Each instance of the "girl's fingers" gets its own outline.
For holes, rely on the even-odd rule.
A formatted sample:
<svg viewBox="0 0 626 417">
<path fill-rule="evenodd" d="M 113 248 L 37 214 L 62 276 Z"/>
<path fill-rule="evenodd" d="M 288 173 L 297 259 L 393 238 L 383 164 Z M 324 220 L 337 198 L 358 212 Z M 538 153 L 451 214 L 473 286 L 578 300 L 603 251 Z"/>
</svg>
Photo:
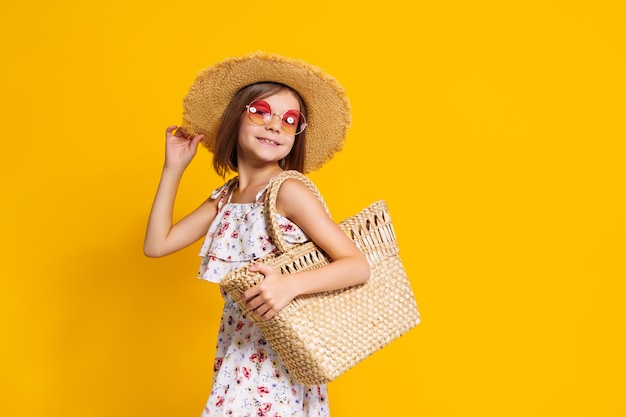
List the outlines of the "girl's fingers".
<svg viewBox="0 0 626 417">
<path fill-rule="evenodd" d="M 177 126 L 173 126 L 175 125 L 167 127 L 166 132 L 166 136 L 171 136 L 172 132 L 176 129 L 177 129 Z"/>
<path fill-rule="evenodd" d="M 249 271 L 254 272 L 258 272 L 266 276 L 270 274 L 275 271 L 273 267 L 264 263 L 259 263 L 257 264 L 251 265 L 248 269 Z"/>
<path fill-rule="evenodd" d="M 197 135 L 193 135 L 185 130 L 185 128 L 176 126 L 177 125 L 173 125 L 166 128 L 166 135 L 167 137 L 174 136 L 191 140 L 195 140 L 198 136 L 202 136 L 198 140 L 205 136 L 201 134 Z"/>
<path fill-rule="evenodd" d="M 199 134 L 197 135 L 196 135 L 191 139 L 192 143 L 193 146 L 197 146 L 198 143 L 204 138 L 204 134 Z"/>
<path fill-rule="evenodd" d="M 261 304 L 262 306 L 262 301 L 256 297 L 249 299 L 244 298 L 242 294 L 242 298 L 246 299 L 247 301 L 245 305 L 249 310 L 254 310 L 260 306 Z"/>
<path fill-rule="evenodd" d="M 272 309 L 270 309 L 260 316 L 265 320 L 268 320 L 272 318 L 276 315 L 276 312 Z"/>
</svg>

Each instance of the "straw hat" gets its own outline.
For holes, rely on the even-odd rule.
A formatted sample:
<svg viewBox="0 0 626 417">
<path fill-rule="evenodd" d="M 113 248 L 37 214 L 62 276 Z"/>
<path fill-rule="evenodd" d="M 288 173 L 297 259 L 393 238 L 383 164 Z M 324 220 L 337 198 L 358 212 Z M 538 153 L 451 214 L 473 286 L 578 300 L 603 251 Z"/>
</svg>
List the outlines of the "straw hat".
<svg viewBox="0 0 626 417">
<path fill-rule="evenodd" d="M 299 92 L 307 107 L 307 123 L 306 150 L 304 172 L 314 171 L 332 158 L 334 154 L 342 149 L 347 130 L 351 123 L 349 102 L 342 87 L 337 80 L 320 69 L 305 62 L 262 52 L 258 52 L 241 57 L 229 58 L 201 71 L 196 78 L 184 100 L 183 126 L 195 134 L 204 133 L 203 143 L 210 151 L 214 151 L 214 144 L 217 130 L 224 112 L 232 98 L 241 88 L 259 82 L 270 81 L 284 84 Z"/>
</svg>

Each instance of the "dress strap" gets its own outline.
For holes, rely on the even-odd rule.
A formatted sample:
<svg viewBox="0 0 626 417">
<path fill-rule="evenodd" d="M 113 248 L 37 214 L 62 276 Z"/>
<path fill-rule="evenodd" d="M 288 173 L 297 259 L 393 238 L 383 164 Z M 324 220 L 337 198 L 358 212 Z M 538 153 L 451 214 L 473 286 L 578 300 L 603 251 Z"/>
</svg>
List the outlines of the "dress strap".
<svg viewBox="0 0 626 417">
<path fill-rule="evenodd" d="M 229 195 L 228 201 L 225 203 L 229 203 L 233 193 L 230 190 L 233 184 L 235 184 L 235 188 L 233 188 L 233 192 L 238 183 L 238 176 L 228 181 L 223 185 L 219 188 L 213 191 L 211 195 L 211 199 L 219 199 L 218 204 L 218 212 L 222 210 L 226 196 Z M 230 192 L 230 196 L 229 193 Z"/>
<path fill-rule="evenodd" d="M 218 204 L 218 211 L 220 211 L 224 204 L 229 204 L 231 201 L 235 191 L 239 185 L 238 177 L 234 177 L 222 186 L 213 192 L 211 196 L 212 199 L 219 199 Z M 264 196 L 268 189 L 271 183 L 271 180 L 256 194 L 254 204 L 263 204 Z"/>
<path fill-rule="evenodd" d="M 258 204 L 262 204 L 264 200 L 264 195 L 269 187 L 271 180 L 265 185 L 265 187 L 256 194 L 255 199 L 255 203 Z"/>
</svg>

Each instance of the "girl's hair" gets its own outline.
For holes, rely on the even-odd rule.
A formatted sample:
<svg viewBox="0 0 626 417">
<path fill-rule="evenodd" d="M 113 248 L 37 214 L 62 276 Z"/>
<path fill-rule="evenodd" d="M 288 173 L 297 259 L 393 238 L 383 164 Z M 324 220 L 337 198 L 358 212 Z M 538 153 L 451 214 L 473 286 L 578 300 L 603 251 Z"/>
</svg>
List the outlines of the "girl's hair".
<svg viewBox="0 0 626 417">
<path fill-rule="evenodd" d="M 272 82 L 261 82 L 244 87 L 234 95 L 224 113 L 217 131 L 215 142 L 213 158 L 213 166 L 218 175 L 225 177 L 228 172 L 237 170 L 237 144 L 242 113 L 246 110 L 245 106 L 257 99 L 263 99 L 284 90 L 292 91 L 300 103 L 300 112 L 307 118 L 307 113 L 305 103 L 298 93 L 293 89 L 283 84 Z M 288 155 L 278 163 L 284 170 L 296 170 L 302 172 L 304 167 L 306 146 L 306 129 L 296 136 L 292 149 Z"/>
</svg>

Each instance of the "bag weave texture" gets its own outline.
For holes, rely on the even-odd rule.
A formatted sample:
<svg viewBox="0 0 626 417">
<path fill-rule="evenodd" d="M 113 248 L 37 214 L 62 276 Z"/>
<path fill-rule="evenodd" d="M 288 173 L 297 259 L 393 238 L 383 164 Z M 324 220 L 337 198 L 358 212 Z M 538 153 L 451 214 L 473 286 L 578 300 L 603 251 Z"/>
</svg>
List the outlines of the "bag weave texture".
<svg viewBox="0 0 626 417">
<path fill-rule="evenodd" d="M 357 214 L 338 224 L 365 255 L 370 265 L 370 278 L 363 284 L 339 290 L 299 296 L 270 320 L 263 320 L 253 314 L 248 315 L 254 321 L 293 377 L 303 385 L 318 385 L 330 382 L 373 353 L 410 330 L 420 322 L 420 316 L 415 298 L 404 267 L 399 256 L 399 249 L 386 202 L 381 200 L 373 203 Z M 271 181 L 265 199 L 265 213 L 270 235 L 279 252 L 254 261 L 267 263 L 285 275 L 326 266 L 331 260 L 313 241 L 289 247 L 283 239 L 276 220 L 276 200 L 279 188 L 286 179 L 295 178 L 305 183 L 328 210 L 318 190 L 307 177 L 296 171 L 285 171 Z M 241 293 L 263 280 L 263 274 L 248 271 L 247 266 L 229 273 L 219 284 L 238 304 L 243 312 L 247 312 Z"/>
</svg>

